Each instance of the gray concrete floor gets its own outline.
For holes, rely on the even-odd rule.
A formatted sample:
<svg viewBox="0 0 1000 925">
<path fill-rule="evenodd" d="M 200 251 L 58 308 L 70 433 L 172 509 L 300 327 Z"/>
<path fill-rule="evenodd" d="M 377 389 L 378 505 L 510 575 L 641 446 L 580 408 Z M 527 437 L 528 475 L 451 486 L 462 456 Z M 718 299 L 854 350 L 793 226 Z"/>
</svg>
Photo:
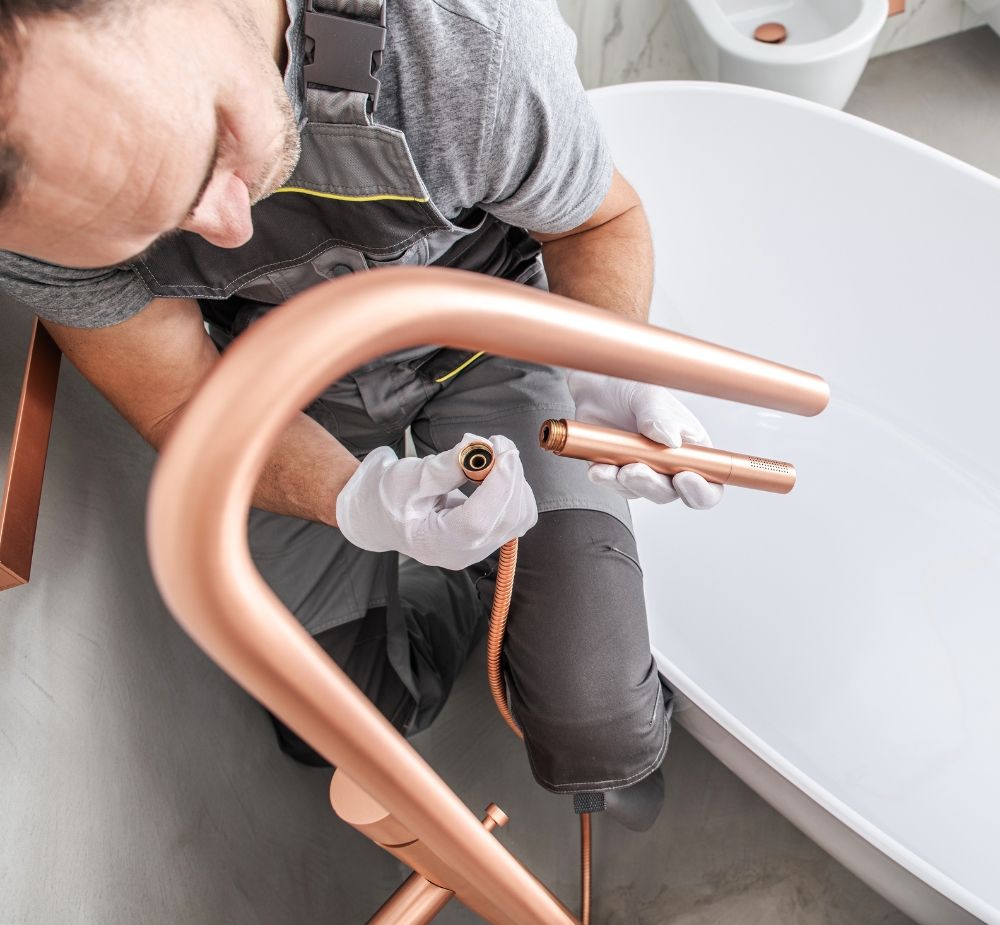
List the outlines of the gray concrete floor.
<svg viewBox="0 0 1000 925">
<path fill-rule="evenodd" d="M 680 729 L 676 729 L 666 764 L 669 803 L 653 831 L 643 835 L 632 833 L 601 817 L 595 817 L 594 922 L 598 925 L 793 925 L 902 925 L 910 921 L 813 844 Z M 577 828 L 568 799 L 549 795 L 533 783 L 521 748 L 496 715 L 487 694 L 482 653 L 469 665 L 441 718 L 415 742 L 469 805 L 479 809 L 495 799 L 513 819 L 501 838 L 573 909 L 577 900 Z M 906 134 L 1000 176 L 1000 37 L 984 27 L 872 60 L 846 109 L 850 112 Z M 479 921 L 457 905 L 438 918 L 449 925 Z"/>
<path fill-rule="evenodd" d="M 905 925 L 911 921 L 878 896 L 792 826 L 680 728 L 675 726 L 665 766 L 668 798 L 663 813 L 650 833 L 632 833 L 606 817 L 594 816 L 593 924 L 598 925 L 871 925 Z M 414 739 L 414 744 L 470 807 L 478 811 L 495 800 L 512 818 L 499 838 L 572 909 L 578 910 L 578 824 L 569 798 L 548 793 L 533 782 L 521 744 L 504 725 L 490 699 L 485 679 L 485 650 L 481 647 L 468 664 L 443 712 L 431 728 Z M 444 925 L 467 925 L 480 919 L 454 903 L 436 920 Z"/>
<path fill-rule="evenodd" d="M 1000 177 L 1000 36 L 984 26 L 874 59 L 869 63 L 845 110 L 919 140 Z"/>
</svg>

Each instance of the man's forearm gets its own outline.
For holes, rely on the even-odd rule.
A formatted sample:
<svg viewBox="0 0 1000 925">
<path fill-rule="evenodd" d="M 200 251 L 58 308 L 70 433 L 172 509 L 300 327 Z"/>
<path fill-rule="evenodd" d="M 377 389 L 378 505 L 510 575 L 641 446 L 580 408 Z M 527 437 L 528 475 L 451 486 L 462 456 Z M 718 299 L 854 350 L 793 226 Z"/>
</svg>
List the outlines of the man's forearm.
<svg viewBox="0 0 1000 925">
<path fill-rule="evenodd" d="M 282 435 L 270 454 L 258 481 L 253 498 L 253 506 L 269 511 L 336 525 L 336 497 L 359 465 L 357 459 L 319 424 L 304 413 L 299 413 Z"/>
<path fill-rule="evenodd" d="M 271 451 L 258 480 L 252 500 L 253 506 L 267 511 L 325 523 L 336 526 L 336 500 L 340 491 L 359 466 L 357 459 L 322 426 L 300 411 L 281 435 Z M 162 447 L 183 408 L 161 422 L 154 428 L 137 426 L 137 430 L 157 451 Z"/>
<path fill-rule="evenodd" d="M 544 243 L 542 255 L 551 291 L 589 304 L 608 309 L 629 318 L 642 321 L 648 320 L 653 278 L 653 253 L 649 227 L 643 207 L 639 204 L 611 220 L 594 228 Z"/>
</svg>

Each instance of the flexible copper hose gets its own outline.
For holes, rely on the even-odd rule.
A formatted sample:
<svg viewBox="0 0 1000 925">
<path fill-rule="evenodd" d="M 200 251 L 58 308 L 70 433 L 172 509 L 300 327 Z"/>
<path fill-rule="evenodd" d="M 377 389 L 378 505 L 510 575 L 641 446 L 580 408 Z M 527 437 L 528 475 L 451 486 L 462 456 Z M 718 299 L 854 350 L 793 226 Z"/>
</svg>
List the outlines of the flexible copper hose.
<svg viewBox="0 0 1000 925">
<path fill-rule="evenodd" d="M 501 546 L 487 637 L 487 673 L 489 689 L 498 711 L 510 729 L 523 741 L 523 734 L 510 710 L 502 666 L 503 646 L 512 593 L 518 553 L 518 540 L 516 537 Z M 581 920 L 584 925 L 590 925 L 591 879 L 591 820 L 589 812 L 580 815 L 581 874 Z M 483 481 L 492 469 L 494 460 L 492 448 L 487 444 L 473 442 L 460 449 L 459 462 L 466 475 L 475 482 Z"/>
<path fill-rule="evenodd" d="M 489 687 L 496 707 L 508 726 L 518 737 L 523 739 L 523 735 L 509 708 L 507 693 L 502 668 L 502 652 L 516 566 L 518 547 L 518 539 L 514 538 L 501 547 L 487 639 L 487 671 Z"/>
</svg>

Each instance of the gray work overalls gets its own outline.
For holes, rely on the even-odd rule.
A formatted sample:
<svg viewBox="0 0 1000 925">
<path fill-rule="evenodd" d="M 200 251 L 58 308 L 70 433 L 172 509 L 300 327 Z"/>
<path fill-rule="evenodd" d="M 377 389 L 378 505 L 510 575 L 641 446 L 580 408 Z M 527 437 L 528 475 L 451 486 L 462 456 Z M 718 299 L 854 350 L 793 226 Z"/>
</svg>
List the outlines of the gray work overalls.
<svg viewBox="0 0 1000 925">
<path fill-rule="evenodd" d="M 471 207 L 449 221 L 434 205 L 414 163 L 404 133 L 374 121 L 378 92 L 377 70 L 385 37 L 385 8 L 376 0 L 333 0 L 314 10 L 310 0 L 304 13 L 307 57 L 303 71 L 305 114 L 300 162 L 283 188 L 253 207 L 253 238 L 236 249 L 222 249 L 189 232 L 170 238 L 135 265 L 154 296 L 197 298 L 215 343 L 222 348 L 263 314 L 311 286 L 346 273 L 391 265 L 436 265 L 472 270 L 535 286 L 546 287 L 539 246 L 523 229 L 511 227 L 480 209 Z M 615 536 L 592 541 L 615 561 L 603 569 L 593 561 L 585 567 L 607 586 L 611 569 L 626 570 L 618 584 L 622 598 L 610 597 L 605 609 L 629 611 L 633 642 L 590 640 L 610 652 L 628 647 L 623 714 L 638 715 L 631 744 L 604 749 L 615 757 L 564 770 L 559 763 L 574 749 L 556 747 L 562 707 L 552 708 L 548 727 L 531 737 L 530 697 L 517 698 L 516 675 L 512 680 L 514 705 L 528 722 L 529 754 L 538 780 L 552 790 L 593 790 L 599 785 L 620 786 L 649 773 L 663 757 L 667 723 L 648 647 L 638 564 L 631 541 L 627 502 L 615 493 L 589 482 L 585 463 L 557 458 L 538 449 L 536 433 L 543 418 L 572 416 L 574 409 L 560 370 L 426 344 L 375 359 L 325 390 L 306 411 L 360 458 L 376 445 L 391 445 L 402 455 L 402 430 L 409 423 L 420 455 L 452 447 L 467 429 L 484 436 L 503 432 L 517 443 L 540 511 L 583 511 Z M 461 647 L 473 643 L 482 629 L 487 604 L 469 577 L 408 562 L 401 593 L 397 553 L 370 553 L 350 545 L 334 527 L 254 509 L 249 520 L 250 547 L 262 575 L 313 636 L 382 608 L 385 612 L 384 647 L 393 670 L 418 704 L 405 725 L 408 732 L 425 726 L 444 702 L 452 677 L 428 682 L 418 666 L 435 658 L 433 631 L 412 626 L 419 601 L 400 607 L 400 598 L 437 594 L 456 610 L 451 622 L 466 621 Z M 540 652 L 541 644 L 519 633 L 512 613 L 510 643 L 523 639 L 526 659 Z M 521 594 L 531 590 L 531 568 L 520 563 Z M 617 696 L 591 684 L 593 695 L 605 701 Z M 424 410 L 433 406 L 441 412 L 431 420 Z M 573 664 L 586 672 L 586 658 Z M 489 579 L 488 566 L 475 575 Z M 547 743 L 532 749 L 531 738 Z"/>
</svg>

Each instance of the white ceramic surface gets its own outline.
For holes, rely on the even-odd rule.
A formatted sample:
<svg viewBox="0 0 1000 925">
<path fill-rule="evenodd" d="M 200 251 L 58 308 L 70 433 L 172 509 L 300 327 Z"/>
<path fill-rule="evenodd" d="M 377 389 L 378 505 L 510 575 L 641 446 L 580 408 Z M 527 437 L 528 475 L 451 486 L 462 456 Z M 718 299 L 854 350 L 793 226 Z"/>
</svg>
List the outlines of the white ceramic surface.
<svg viewBox="0 0 1000 925">
<path fill-rule="evenodd" d="M 795 95 L 841 109 L 855 88 L 887 15 L 887 0 L 678 0 L 674 6 L 692 61 L 702 79 L 746 84 Z M 788 38 L 781 44 L 760 43 L 752 37 L 757 25 L 775 21 L 787 26 Z"/>
<path fill-rule="evenodd" d="M 802 418 L 684 394 L 720 448 L 793 461 L 800 482 L 788 497 L 730 488 L 720 506 L 708 512 L 633 504 L 646 580 L 652 639 L 663 672 L 692 705 L 692 724 L 705 742 L 811 835 L 920 922 L 1000 921 L 1000 670 L 1000 437 L 995 425 L 1000 314 L 1000 180 L 919 143 L 836 110 L 753 88 L 698 82 L 663 82 L 606 88 L 592 93 L 620 169 L 640 191 L 653 226 L 658 266 L 652 322 L 822 374 L 832 384 L 832 405 L 817 418 Z M 932 888 L 916 899 L 893 887 L 891 871 Z M 824 818 L 852 836 L 835 837 Z M 769 782 L 750 766 L 768 768 Z"/>
</svg>

